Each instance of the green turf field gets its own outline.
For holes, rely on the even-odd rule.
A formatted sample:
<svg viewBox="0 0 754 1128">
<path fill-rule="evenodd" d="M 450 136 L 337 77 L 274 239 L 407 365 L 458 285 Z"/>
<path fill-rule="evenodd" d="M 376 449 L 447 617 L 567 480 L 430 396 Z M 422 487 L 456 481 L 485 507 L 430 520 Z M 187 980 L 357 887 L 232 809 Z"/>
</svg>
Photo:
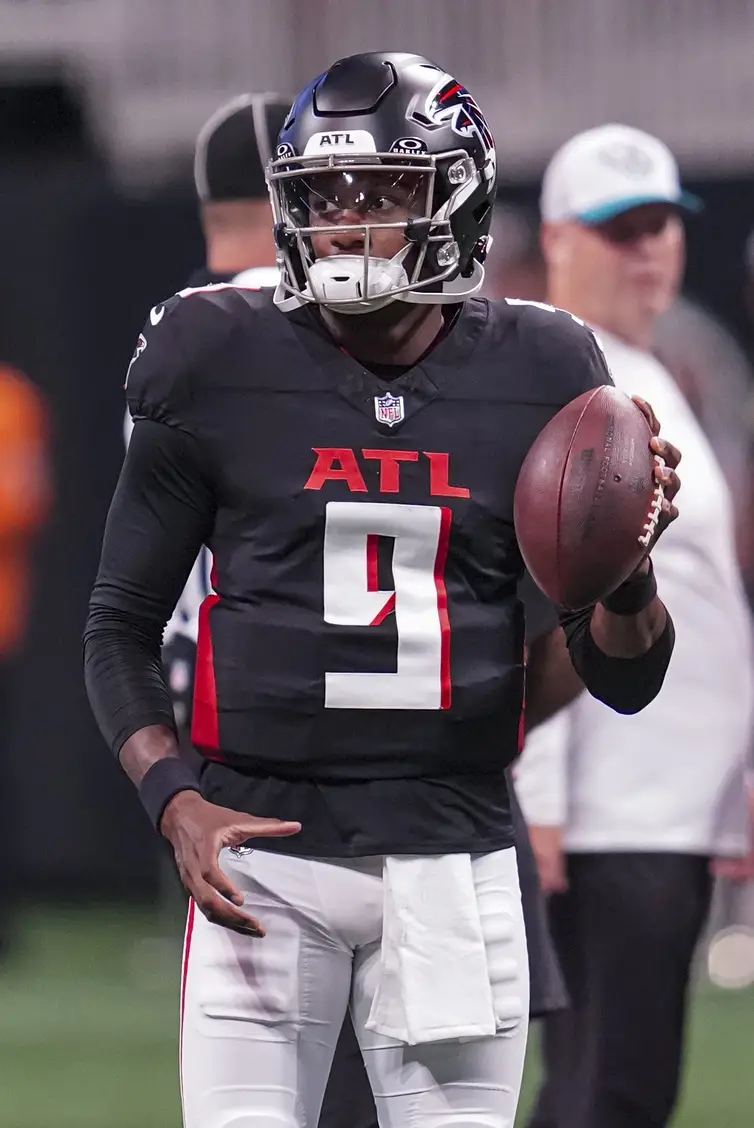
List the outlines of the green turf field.
<svg viewBox="0 0 754 1128">
<path fill-rule="evenodd" d="M 179 1128 L 176 1071 L 176 1034 L 179 922 L 173 922 L 171 939 L 161 943 L 156 918 L 103 909 L 72 912 L 50 909 L 27 916 L 16 954 L 0 970 L 0 1128 Z M 754 1122 L 754 992 L 719 992 L 705 988 L 697 994 L 685 1095 L 673 1128 L 750 1128 Z M 531 1091 L 536 1063 L 527 1072 L 527 1092 Z"/>
</svg>

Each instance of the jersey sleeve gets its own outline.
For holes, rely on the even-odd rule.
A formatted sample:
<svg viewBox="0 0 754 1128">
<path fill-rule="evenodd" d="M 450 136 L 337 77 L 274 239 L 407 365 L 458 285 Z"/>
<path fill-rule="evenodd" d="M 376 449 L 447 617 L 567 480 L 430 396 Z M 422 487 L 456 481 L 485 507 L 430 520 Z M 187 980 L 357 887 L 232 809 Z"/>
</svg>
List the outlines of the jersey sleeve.
<svg viewBox="0 0 754 1128">
<path fill-rule="evenodd" d="M 186 310 L 179 294 L 152 308 L 139 336 L 126 374 L 125 387 L 128 409 L 132 420 L 147 419 L 190 431 L 190 411 L 192 388 L 191 342 L 188 338 Z"/>
<path fill-rule="evenodd" d="M 92 594 L 84 640 L 86 685 L 92 707 L 102 732 L 116 756 L 124 742 L 137 730 L 155 724 L 174 725 L 173 712 L 160 661 L 160 648 L 164 629 L 201 547 L 212 531 L 215 508 L 211 474 L 198 440 L 178 429 L 151 420 L 137 420 L 106 524 L 99 570 Z"/>
<path fill-rule="evenodd" d="M 213 391 L 208 379 L 214 358 L 221 352 L 237 323 L 242 307 L 237 297 L 244 292 L 225 283 L 212 285 L 186 289 L 152 308 L 137 341 L 126 375 L 125 388 L 129 412 L 133 419 L 149 419 L 195 435 L 200 434 L 202 408 L 206 393 Z"/>
</svg>

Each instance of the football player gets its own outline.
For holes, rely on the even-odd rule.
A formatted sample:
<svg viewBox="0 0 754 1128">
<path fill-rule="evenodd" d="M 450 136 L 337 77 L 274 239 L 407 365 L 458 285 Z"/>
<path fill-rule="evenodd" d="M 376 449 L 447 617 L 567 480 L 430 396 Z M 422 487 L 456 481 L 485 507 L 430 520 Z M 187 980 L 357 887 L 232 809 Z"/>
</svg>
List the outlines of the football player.
<svg viewBox="0 0 754 1128">
<path fill-rule="evenodd" d="M 518 469 L 535 437 L 565 402 L 611 379 L 591 331 L 565 313 L 525 304 L 479 300 L 496 174 L 494 144 L 483 114 L 467 90 L 441 69 L 419 56 L 385 52 L 342 59 L 307 87 L 293 105 L 268 169 L 281 280 L 274 297 L 230 285 L 185 291 L 166 302 L 157 325 L 147 324 L 126 384 L 135 430 L 109 515 L 85 638 L 87 686 L 99 725 L 161 833 L 170 841 L 190 897 L 182 994 L 182 1090 L 186 1128 L 233 1122 L 291 1126 L 316 1122 L 338 1032 L 349 1004 L 382 1124 L 513 1125 L 528 1030 L 528 964 L 505 772 L 518 751 L 523 697 L 523 614 L 515 591 L 523 569 L 511 518 Z M 560 615 L 572 663 L 589 691 L 620 712 L 638 711 L 658 693 L 672 652 L 673 628 L 648 564 L 597 607 Z M 159 661 L 160 636 L 202 543 L 212 551 L 215 589 L 201 610 L 192 739 L 205 758 L 199 782 L 178 758 L 174 717 Z M 668 502 L 659 529 L 675 515 L 678 451 L 655 437 Z"/>
<path fill-rule="evenodd" d="M 195 181 L 206 245 L 206 266 L 194 273 L 188 286 L 233 281 L 235 285 L 275 288 L 280 276 L 276 268 L 272 218 L 264 173 L 291 104 L 272 94 L 243 94 L 222 105 L 199 131 L 195 153 Z M 522 585 L 529 657 L 527 675 L 527 729 L 532 727 L 581 690 L 563 646 L 554 610 L 527 577 Z M 511 786 L 511 816 L 526 929 L 530 971 L 530 1018 L 562 1009 L 567 998 L 547 926 L 545 906 L 526 827 Z M 192 762 L 190 727 L 199 610 L 210 589 L 210 554 L 203 549 L 165 631 L 162 657 L 184 755 Z M 320 1128 L 362 1128 L 376 1123 L 376 1112 L 350 1018 L 347 1013 L 334 1056 L 320 1116 Z M 129 437 L 134 423 L 127 411 L 125 436 Z"/>
</svg>

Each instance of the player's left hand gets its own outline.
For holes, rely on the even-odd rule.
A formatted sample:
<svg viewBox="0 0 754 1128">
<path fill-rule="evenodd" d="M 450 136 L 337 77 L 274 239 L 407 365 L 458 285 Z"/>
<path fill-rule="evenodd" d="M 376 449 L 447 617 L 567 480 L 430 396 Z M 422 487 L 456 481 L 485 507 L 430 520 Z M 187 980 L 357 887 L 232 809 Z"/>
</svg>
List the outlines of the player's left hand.
<svg viewBox="0 0 754 1128">
<path fill-rule="evenodd" d="M 663 489 L 663 500 L 656 531 L 650 549 L 656 544 L 658 538 L 680 513 L 673 501 L 681 487 L 681 481 L 676 471 L 682 456 L 678 448 L 666 440 L 660 438 L 660 424 L 651 405 L 640 397 L 634 395 L 632 399 L 645 417 L 650 427 L 652 434 L 650 448 L 656 456 L 655 479 Z"/>
<path fill-rule="evenodd" d="M 244 894 L 221 867 L 218 858 L 223 848 L 242 844 L 252 838 L 289 836 L 300 832 L 301 824 L 297 822 L 256 816 L 215 805 L 196 792 L 187 790 L 177 793 L 165 807 L 160 823 L 160 832 L 172 844 L 180 878 L 185 888 L 209 922 L 247 936 L 264 937 L 265 931 L 261 923 L 246 912 Z"/>
</svg>

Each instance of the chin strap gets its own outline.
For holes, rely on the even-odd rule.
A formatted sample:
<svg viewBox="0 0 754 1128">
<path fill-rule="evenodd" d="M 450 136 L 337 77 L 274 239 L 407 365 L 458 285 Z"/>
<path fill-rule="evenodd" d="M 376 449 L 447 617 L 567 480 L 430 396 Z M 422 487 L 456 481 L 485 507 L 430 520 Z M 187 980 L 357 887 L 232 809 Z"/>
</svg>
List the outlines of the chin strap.
<svg viewBox="0 0 754 1128">
<path fill-rule="evenodd" d="M 483 284 L 485 275 L 484 267 L 481 263 L 474 261 L 472 273 L 470 277 L 463 277 L 459 274 L 455 279 L 442 283 L 440 291 L 422 290 L 410 291 L 397 295 L 395 299 L 411 304 L 451 304 L 468 297 L 472 296 L 480 290 Z"/>
<path fill-rule="evenodd" d="M 363 301 L 354 301 L 350 304 L 329 303 L 311 295 L 308 288 L 300 293 L 292 293 L 281 278 L 274 296 L 274 304 L 283 312 L 289 312 L 308 304 L 322 304 L 341 314 L 348 315 L 359 315 L 375 311 L 395 301 L 401 301 L 405 303 L 425 305 L 436 304 L 454 304 L 477 293 L 484 283 L 485 272 L 482 264 L 475 260 L 471 276 L 465 277 L 458 275 L 455 279 L 443 283 L 439 289 L 415 290 L 407 290 L 402 293 L 373 297 Z M 360 262 L 363 270 L 363 260 L 359 258 Z"/>
</svg>

